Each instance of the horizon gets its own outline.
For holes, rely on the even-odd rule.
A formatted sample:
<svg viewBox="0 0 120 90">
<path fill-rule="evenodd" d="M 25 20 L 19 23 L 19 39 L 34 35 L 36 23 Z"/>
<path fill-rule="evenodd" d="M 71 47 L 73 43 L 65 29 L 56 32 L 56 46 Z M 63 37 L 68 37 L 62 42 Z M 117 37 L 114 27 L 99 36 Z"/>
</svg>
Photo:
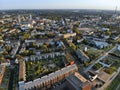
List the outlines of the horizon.
<svg viewBox="0 0 120 90">
<path fill-rule="evenodd" d="M 22 0 L 18 1 L 19 0 L 14 0 L 10 1 L 6 0 L 0 0 L 0 10 L 5 10 L 20 9 L 89 9 L 104 10 L 115 10 L 116 6 L 117 6 L 117 10 L 120 10 L 120 6 L 118 6 L 120 4 L 120 0 L 118 3 L 118 0 L 102 0 L 100 1 L 96 0 L 90 1 L 86 0 L 82 1 L 83 0 L 79 0 L 73 1 L 75 0 L 71 0 L 67 1 L 69 0 L 64 1 L 64 0 L 59 1 L 53 0 L 47 0 L 49 1 L 43 0 L 45 1 L 39 0 L 34 1 L 32 0 L 25 0 L 27 1 Z"/>
<path fill-rule="evenodd" d="M 17 8 L 19 9 L 0 9 L 0 11 L 5 11 L 18 10 L 92 10 L 95 11 L 93 10 L 104 11 L 115 11 L 115 9 L 111 10 L 113 9 L 21 9 Z M 120 11 L 120 10 L 116 10 L 119 11 Z"/>
</svg>

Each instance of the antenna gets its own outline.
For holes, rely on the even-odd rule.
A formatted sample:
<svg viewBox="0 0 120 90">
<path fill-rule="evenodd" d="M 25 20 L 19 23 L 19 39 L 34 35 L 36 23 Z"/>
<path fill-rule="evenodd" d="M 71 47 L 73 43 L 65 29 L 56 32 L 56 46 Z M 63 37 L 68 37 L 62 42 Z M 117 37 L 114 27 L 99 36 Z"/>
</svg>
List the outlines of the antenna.
<svg viewBox="0 0 120 90">
<path fill-rule="evenodd" d="M 116 5 L 115 12 L 115 16 L 117 13 L 117 7 Z"/>
</svg>

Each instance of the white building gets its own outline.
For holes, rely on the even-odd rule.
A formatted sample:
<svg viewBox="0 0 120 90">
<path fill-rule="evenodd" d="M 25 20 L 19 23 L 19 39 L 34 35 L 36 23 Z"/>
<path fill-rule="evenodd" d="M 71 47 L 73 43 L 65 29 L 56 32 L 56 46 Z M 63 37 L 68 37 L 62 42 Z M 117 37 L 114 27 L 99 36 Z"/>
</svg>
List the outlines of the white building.
<svg viewBox="0 0 120 90">
<path fill-rule="evenodd" d="M 120 46 L 119 44 L 118 49 L 120 52 Z"/>
</svg>

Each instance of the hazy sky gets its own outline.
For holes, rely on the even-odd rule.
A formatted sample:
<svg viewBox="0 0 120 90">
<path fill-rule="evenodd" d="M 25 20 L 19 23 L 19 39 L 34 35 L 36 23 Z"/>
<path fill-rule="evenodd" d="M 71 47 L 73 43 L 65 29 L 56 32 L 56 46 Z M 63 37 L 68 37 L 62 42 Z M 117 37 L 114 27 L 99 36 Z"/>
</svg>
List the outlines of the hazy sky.
<svg viewBox="0 0 120 90">
<path fill-rule="evenodd" d="M 0 0 L 0 9 L 110 9 L 114 10 L 117 4 L 119 11 L 120 9 L 120 0 Z"/>
</svg>

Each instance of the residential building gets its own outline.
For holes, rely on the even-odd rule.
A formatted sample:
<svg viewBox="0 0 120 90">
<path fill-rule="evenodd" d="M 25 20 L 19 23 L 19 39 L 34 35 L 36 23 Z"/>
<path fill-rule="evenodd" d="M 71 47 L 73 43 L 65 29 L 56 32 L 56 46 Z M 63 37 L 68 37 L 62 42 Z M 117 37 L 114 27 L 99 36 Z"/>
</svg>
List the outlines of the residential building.
<svg viewBox="0 0 120 90">
<path fill-rule="evenodd" d="M 118 49 L 120 52 L 120 46 L 119 44 Z"/>
<path fill-rule="evenodd" d="M 51 52 L 53 53 L 49 53 L 37 55 L 32 55 L 28 57 L 24 57 L 25 62 L 26 61 L 30 61 L 28 60 L 32 61 L 44 59 L 57 57 L 60 56 L 64 56 L 65 54 L 65 52 Z"/>
<path fill-rule="evenodd" d="M 4 66 L 0 65 L 0 85 L 1 85 L 3 77 L 4 77 L 5 69 L 6 71 L 6 66 Z"/>
<path fill-rule="evenodd" d="M 78 49 L 76 51 L 76 56 L 77 54 L 78 58 L 80 58 L 83 62 L 90 61 L 90 59 L 82 50 Z"/>
<path fill-rule="evenodd" d="M 92 40 L 92 42 L 91 40 L 92 44 L 96 46 L 97 48 L 101 49 L 105 48 L 110 47 L 110 43 L 109 45 L 107 42 L 96 41 Z"/>
<path fill-rule="evenodd" d="M 62 70 L 59 70 L 48 75 L 42 77 L 34 80 L 32 81 L 26 82 L 26 83 L 22 81 L 20 82 L 19 83 L 19 90 L 35 90 L 36 87 L 36 90 L 40 90 L 44 88 L 44 90 L 47 90 L 45 89 L 52 87 L 50 86 L 56 83 L 70 75 L 76 73 L 74 72 L 78 71 L 78 66 L 77 68 L 76 64 L 73 65 L 70 65 L 61 69 Z"/>
<path fill-rule="evenodd" d="M 23 61 L 19 63 L 19 80 L 22 81 L 26 81 L 26 71 L 25 67 L 26 69 L 25 62 L 26 61 Z"/>
<path fill-rule="evenodd" d="M 64 34 L 63 37 L 63 38 L 67 38 L 76 36 L 76 33 L 66 33 L 68 34 Z"/>
</svg>

